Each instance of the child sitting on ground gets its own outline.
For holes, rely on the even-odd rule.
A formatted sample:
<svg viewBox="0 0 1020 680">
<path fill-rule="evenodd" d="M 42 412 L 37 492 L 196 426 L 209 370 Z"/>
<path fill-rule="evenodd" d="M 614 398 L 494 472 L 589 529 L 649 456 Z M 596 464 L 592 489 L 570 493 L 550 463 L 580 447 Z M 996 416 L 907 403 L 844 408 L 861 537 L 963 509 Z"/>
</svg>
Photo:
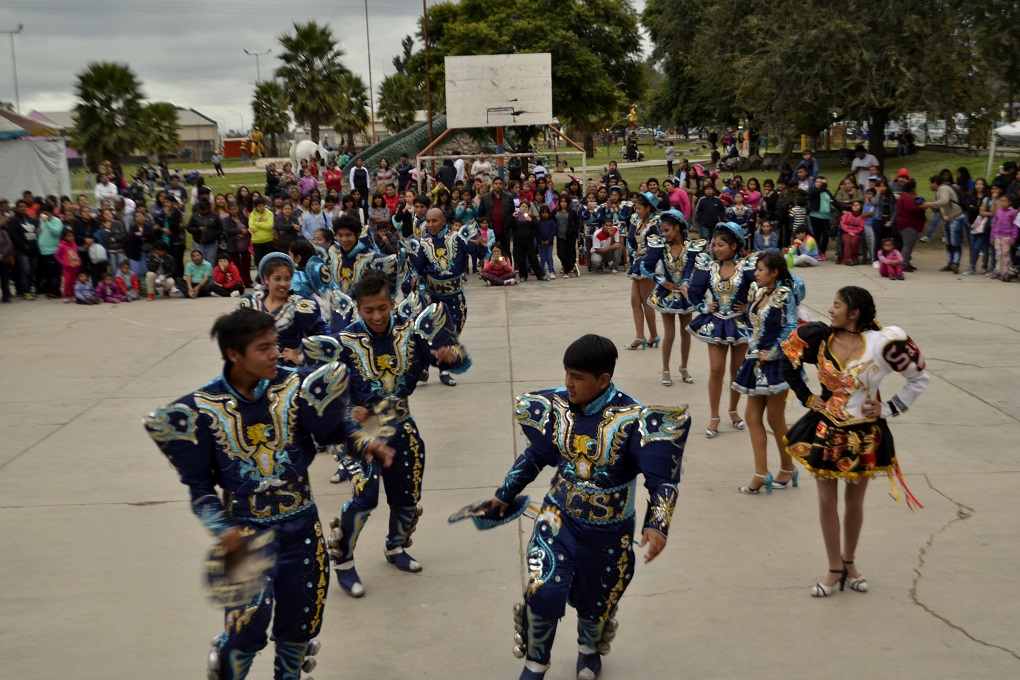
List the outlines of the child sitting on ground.
<svg viewBox="0 0 1020 680">
<path fill-rule="evenodd" d="M 213 271 L 213 282 L 210 293 L 223 297 L 238 297 L 246 290 L 236 265 L 230 259 L 226 253 L 221 253 L 217 259 L 217 265 Z M 296 241 L 290 245 L 293 250 Z"/>
<path fill-rule="evenodd" d="M 801 224 L 795 232 L 796 237 L 789 251 L 791 255 L 787 260 L 794 266 L 817 266 L 819 259 L 819 253 L 818 246 L 815 240 L 811 235 L 808 226 Z"/>
<path fill-rule="evenodd" d="M 127 296 L 121 293 L 119 286 L 115 283 L 113 275 L 108 272 L 103 274 L 100 284 L 95 289 L 95 296 L 103 302 L 115 304 L 130 300 Z"/>
<path fill-rule="evenodd" d="M 120 291 L 129 301 L 138 300 L 140 297 L 140 283 L 137 275 L 131 271 L 130 260 L 124 259 L 119 262 L 119 270 L 114 280 Z"/>
<path fill-rule="evenodd" d="M 89 279 L 88 273 L 81 270 L 78 274 L 78 279 L 74 286 L 74 295 L 77 304 L 88 305 L 100 304 L 101 301 L 97 298 L 95 288 Z"/>
<path fill-rule="evenodd" d="M 507 286 L 516 284 L 517 282 L 514 276 L 513 266 L 506 257 L 500 246 L 497 244 L 491 247 L 491 256 L 489 260 L 485 262 L 481 276 L 487 286 Z"/>
<path fill-rule="evenodd" d="M 891 280 L 904 280 L 903 271 L 903 257 L 900 251 L 896 249 L 895 239 L 891 238 L 887 238 L 882 241 L 881 248 L 878 253 L 880 275 Z"/>
</svg>

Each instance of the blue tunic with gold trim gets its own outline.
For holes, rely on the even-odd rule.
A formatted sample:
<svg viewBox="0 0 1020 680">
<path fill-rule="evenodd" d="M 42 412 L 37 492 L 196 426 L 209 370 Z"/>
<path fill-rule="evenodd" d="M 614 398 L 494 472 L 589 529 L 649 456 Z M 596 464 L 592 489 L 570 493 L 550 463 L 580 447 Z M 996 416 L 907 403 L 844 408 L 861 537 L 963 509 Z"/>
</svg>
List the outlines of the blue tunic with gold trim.
<svg viewBox="0 0 1020 680">
<path fill-rule="evenodd" d="M 697 256 L 703 252 L 706 241 L 702 239 L 694 241 L 685 241 L 679 255 L 674 257 L 671 245 L 659 236 L 648 237 L 648 248 L 645 256 L 640 265 L 642 275 L 657 284 L 649 295 L 647 302 L 650 306 L 663 313 L 689 314 L 695 308 L 679 290 L 671 290 L 662 285 L 667 282 L 678 287 L 689 284 Z"/>
<path fill-rule="evenodd" d="M 720 274 L 721 263 L 707 253 L 701 253 L 696 258 L 694 270 L 688 288 L 688 297 L 692 304 L 699 306 L 699 313 L 686 328 L 695 338 L 708 343 L 732 345 L 747 343 L 749 333 L 743 312 L 737 311 L 736 306 L 739 302 L 746 304 L 750 287 L 754 280 L 754 272 L 757 261 L 756 255 L 734 260 L 734 271 L 728 278 Z M 706 299 L 709 294 L 718 307 L 716 311 L 710 313 Z"/>
<path fill-rule="evenodd" d="M 548 465 L 557 468 L 527 551 L 530 576 L 525 601 L 522 633 L 528 660 L 548 664 L 557 620 L 563 616 L 568 602 L 577 609 L 579 640 L 596 649 L 615 628 L 606 629 L 633 574 L 636 475 L 642 474 L 650 497 L 642 528 L 667 535 L 677 498 L 683 452 L 690 425 L 686 407 L 646 407 L 610 383 L 604 394 L 582 410 L 570 404 L 565 388 L 525 394 L 517 398 L 516 416 L 530 445 L 517 459 L 495 496 L 509 503 Z"/>
<path fill-rule="evenodd" d="M 488 247 L 477 244 L 478 230 L 476 225 L 466 225 L 456 232 L 447 227 L 434 236 L 426 229 L 420 237 L 408 239 L 405 243 L 407 261 L 413 277 L 417 278 L 419 287 L 424 293 L 425 300 L 430 303 L 441 302 L 447 307 L 457 333 L 461 333 L 466 322 L 467 310 L 463 289 L 462 275 L 468 271 L 471 254 L 483 259 L 488 258 Z"/>
<path fill-rule="evenodd" d="M 797 328 L 797 311 L 798 301 L 793 291 L 786 286 L 776 286 L 771 295 L 763 287 L 755 290 L 753 302 L 749 303 L 746 315 L 750 328 L 750 335 L 744 359 L 730 387 L 741 393 L 754 396 L 766 396 L 779 393 L 790 387 L 783 375 L 780 344 Z M 768 353 L 768 359 L 762 362 L 759 355 L 763 351 Z"/>
<path fill-rule="evenodd" d="M 391 278 L 391 287 L 396 291 L 398 264 L 396 255 L 383 255 L 359 240 L 349 252 L 344 252 L 336 242 L 329 249 L 329 265 L 333 285 L 346 295 L 354 297 L 356 285 L 367 272 L 374 270 L 379 271 Z"/>
<path fill-rule="evenodd" d="M 275 532 L 270 549 L 276 558 L 266 586 L 250 602 L 225 610 L 223 633 L 217 642 L 218 666 L 233 674 L 221 676 L 244 678 L 257 652 L 267 645 L 267 629 L 272 618 L 277 668 L 298 668 L 311 641 L 319 632 L 328 585 L 326 550 L 307 471 L 319 445 L 344 443 L 352 455 L 363 456 L 370 441 L 347 415 L 348 371 L 342 363 L 332 363 L 318 368 L 278 369 L 275 378 L 258 381 L 250 400 L 240 395 L 223 376 L 145 417 L 145 430 L 179 473 L 181 482 L 188 487 L 193 512 L 211 534 L 217 537 L 234 528 L 246 537 L 271 527 Z M 296 679 L 299 674 L 282 674 L 280 678 Z"/>
<path fill-rule="evenodd" d="M 274 316 L 278 348 L 300 350 L 303 338 L 326 333 L 326 326 L 323 315 L 318 304 L 314 298 L 305 298 L 292 293 L 281 306 L 271 310 L 267 306 L 267 296 L 265 291 L 256 291 L 238 299 L 238 307 L 249 307 Z M 281 363 L 285 360 L 281 356 Z"/>
</svg>

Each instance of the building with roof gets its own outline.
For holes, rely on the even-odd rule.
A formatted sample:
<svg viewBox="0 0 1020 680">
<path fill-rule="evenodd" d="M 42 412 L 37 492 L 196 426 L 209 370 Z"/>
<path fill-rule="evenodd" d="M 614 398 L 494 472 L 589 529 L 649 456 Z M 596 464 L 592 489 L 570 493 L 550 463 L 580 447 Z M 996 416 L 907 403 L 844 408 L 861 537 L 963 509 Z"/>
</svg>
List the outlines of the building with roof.
<svg viewBox="0 0 1020 680">
<path fill-rule="evenodd" d="M 210 157 L 220 147 L 220 137 L 216 121 L 193 109 L 177 107 L 178 124 L 181 140 L 181 149 L 176 153 L 181 159 L 188 160 L 209 161 Z M 69 111 L 30 111 L 28 117 L 50 125 L 60 130 L 62 135 L 69 140 L 70 132 L 74 125 L 73 112 Z M 77 158 L 78 154 L 68 145 L 69 158 Z M 138 152 L 135 156 L 144 157 L 144 152 Z"/>
</svg>

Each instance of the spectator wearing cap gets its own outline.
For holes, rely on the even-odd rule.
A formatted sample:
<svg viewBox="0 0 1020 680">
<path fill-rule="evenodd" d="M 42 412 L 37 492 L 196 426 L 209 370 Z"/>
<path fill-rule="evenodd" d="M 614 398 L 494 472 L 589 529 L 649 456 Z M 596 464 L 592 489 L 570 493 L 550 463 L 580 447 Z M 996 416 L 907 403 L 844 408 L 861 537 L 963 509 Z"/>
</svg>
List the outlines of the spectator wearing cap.
<svg viewBox="0 0 1020 680">
<path fill-rule="evenodd" d="M 867 188 L 868 177 L 870 176 L 870 167 L 879 165 L 878 159 L 873 155 L 867 152 L 866 147 L 862 144 L 858 144 L 855 148 L 855 158 L 851 166 L 851 171 L 856 173 L 857 177 L 857 182 L 862 191 Z"/>
</svg>

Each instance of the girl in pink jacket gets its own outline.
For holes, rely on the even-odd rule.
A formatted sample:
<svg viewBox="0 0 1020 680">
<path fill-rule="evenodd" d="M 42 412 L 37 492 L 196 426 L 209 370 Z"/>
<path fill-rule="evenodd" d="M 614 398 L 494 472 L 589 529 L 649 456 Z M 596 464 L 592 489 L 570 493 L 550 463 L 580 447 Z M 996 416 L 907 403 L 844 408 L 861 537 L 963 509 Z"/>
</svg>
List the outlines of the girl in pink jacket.
<svg viewBox="0 0 1020 680">
<path fill-rule="evenodd" d="M 848 266 L 857 266 L 859 257 L 861 238 L 865 228 L 866 220 L 862 214 L 863 204 L 859 201 L 852 201 L 850 212 L 844 212 L 840 220 L 840 227 L 842 235 L 844 263 Z"/>
<path fill-rule="evenodd" d="M 64 232 L 54 256 L 61 267 L 63 284 L 62 295 L 63 301 L 69 303 L 75 301 L 75 294 L 74 290 L 78 272 L 81 266 L 81 260 L 73 232 L 69 229 Z"/>
</svg>

